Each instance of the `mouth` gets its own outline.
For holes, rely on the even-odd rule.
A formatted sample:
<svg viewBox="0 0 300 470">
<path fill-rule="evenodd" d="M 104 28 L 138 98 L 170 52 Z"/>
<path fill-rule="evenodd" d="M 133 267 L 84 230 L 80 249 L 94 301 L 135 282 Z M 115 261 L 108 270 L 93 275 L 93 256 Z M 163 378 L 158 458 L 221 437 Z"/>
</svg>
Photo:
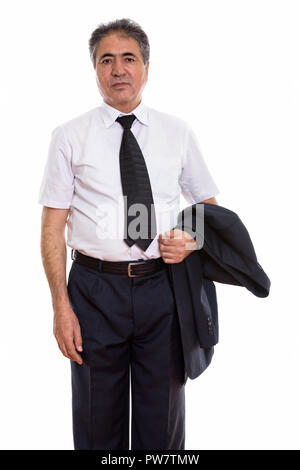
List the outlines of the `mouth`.
<svg viewBox="0 0 300 470">
<path fill-rule="evenodd" d="M 116 88 L 127 86 L 125 85 L 128 85 L 128 83 L 123 82 L 121 83 L 117 83 L 112 86 Z"/>
</svg>

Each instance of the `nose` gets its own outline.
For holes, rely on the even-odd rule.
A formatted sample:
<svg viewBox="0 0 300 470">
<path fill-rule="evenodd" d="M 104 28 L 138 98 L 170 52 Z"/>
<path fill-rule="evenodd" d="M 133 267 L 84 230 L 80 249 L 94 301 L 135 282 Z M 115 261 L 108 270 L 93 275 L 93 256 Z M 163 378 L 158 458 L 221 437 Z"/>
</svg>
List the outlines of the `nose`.
<svg viewBox="0 0 300 470">
<path fill-rule="evenodd" d="M 112 74 L 118 76 L 124 74 L 124 70 L 121 58 L 116 58 L 112 65 Z"/>
</svg>

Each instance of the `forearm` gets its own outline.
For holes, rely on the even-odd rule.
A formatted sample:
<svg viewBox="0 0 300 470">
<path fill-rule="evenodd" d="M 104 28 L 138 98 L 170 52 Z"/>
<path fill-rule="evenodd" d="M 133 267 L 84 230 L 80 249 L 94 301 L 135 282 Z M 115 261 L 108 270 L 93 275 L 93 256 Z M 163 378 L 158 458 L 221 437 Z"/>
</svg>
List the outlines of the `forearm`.
<svg viewBox="0 0 300 470">
<path fill-rule="evenodd" d="M 52 303 L 54 310 L 65 307 L 69 305 L 69 300 L 66 282 L 66 247 L 65 236 L 57 231 L 53 226 L 43 226 L 41 234 L 41 252 L 43 265 L 50 289 L 52 297 Z"/>
</svg>

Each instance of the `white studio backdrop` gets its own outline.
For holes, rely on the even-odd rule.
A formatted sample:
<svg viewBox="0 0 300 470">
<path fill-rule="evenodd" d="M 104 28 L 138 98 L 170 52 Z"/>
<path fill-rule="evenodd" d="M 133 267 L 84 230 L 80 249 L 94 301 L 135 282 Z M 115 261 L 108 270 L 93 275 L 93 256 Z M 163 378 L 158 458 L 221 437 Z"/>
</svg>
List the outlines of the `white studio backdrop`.
<svg viewBox="0 0 300 470">
<path fill-rule="evenodd" d="M 216 284 L 219 308 L 220 338 L 211 365 L 200 377 L 186 383 L 186 449 L 244 449 L 299 449 L 300 339 L 299 302 L 299 231 L 298 212 L 300 75 L 299 54 L 300 32 L 300 5 L 298 1 L 254 0 L 190 0 L 186 2 L 171 0 L 149 3 L 139 1 L 121 2 L 54 0 L 42 1 L 1 1 L 0 11 L 1 83 L 0 97 L 1 133 L 1 334 L 0 449 L 73 449 L 72 433 L 70 363 L 59 351 L 52 333 L 52 309 L 50 293 L 40 257 L 40 221 L 42 208 L 37 199 L 52 128 L 102 103 L 96 84 L 94 70 L 88 54 L 88 40 L 92 31 L 100 23 L 124 17 L 137 21 L 147 33 L 151 44 L 149 78 L 142 97 L 148 105 L 188 120 L 197 135 L 208 166 L 219 188 L 218 203 L 236 212 L 247 227 L 260 263 L 272 281 L 269 298 L 259 299 L 242 287 Z M 68 247 L 68 273 L 71 261 Z"/>
</svg>

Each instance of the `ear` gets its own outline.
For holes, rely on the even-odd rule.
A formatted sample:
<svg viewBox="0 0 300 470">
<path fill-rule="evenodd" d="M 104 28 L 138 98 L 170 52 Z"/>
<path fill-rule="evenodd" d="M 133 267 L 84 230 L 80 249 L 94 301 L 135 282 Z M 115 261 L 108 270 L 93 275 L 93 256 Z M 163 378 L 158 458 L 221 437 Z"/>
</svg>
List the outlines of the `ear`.
<svg viewBox="0 0 300 470">
<path fill-rule="evenodd" d="M 147 63 L 145 66 L 145 69 L 148 77 L 149 62 L 149 59 Z"/>
</svg>

